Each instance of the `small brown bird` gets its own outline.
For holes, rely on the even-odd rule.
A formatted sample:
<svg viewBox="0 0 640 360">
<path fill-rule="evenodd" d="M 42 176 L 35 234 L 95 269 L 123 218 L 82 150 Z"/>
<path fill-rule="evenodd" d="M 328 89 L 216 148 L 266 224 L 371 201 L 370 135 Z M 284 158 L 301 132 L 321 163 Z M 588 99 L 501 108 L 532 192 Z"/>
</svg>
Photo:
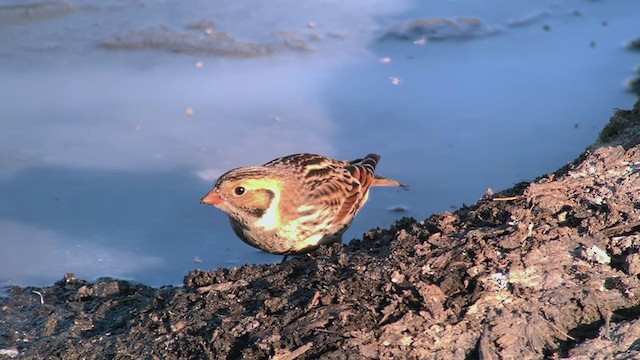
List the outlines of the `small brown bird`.
<svg viewBox="0 0 640 360">
<path fill-rule="evenodd" d="M 373 174 L 380 156 L 376 154 L 370 154 L 361 159 L 350 161 L 338 161 L 319 155 L 305 153 L 286 156 L 271 161 L 262 166 L 252 166 L 236 168 L 222 175 L 208 194 L 201 199 L 201 203 L 215 206 L 228 215 L 234 232 L 245 242 L 252 246 L 274 254 L 298 254 L 312 251 L 322 245 L 341 241 L 342 235 L 350 225 L 358 211 L 367 202 L 370 186 L 406 186 L 396 181 Z"/>
</svg>

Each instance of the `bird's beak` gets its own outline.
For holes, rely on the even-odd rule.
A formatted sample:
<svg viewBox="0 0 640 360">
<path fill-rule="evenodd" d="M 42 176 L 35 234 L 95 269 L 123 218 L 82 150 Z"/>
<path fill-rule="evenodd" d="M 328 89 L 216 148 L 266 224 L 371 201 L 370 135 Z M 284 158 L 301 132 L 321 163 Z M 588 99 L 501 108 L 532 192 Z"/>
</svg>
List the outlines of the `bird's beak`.
<svg viewBox="0 0 640 360">
<path fill-rule="evenodd" d="M 209 205 L 213 205 L 215 206 L 221 203 L 222 203 L 222 199 L 220 196 L 219 190 L 214 188 L 213 190 L 212 190 L 200 200 L 200 203 Z"/>
</svg>

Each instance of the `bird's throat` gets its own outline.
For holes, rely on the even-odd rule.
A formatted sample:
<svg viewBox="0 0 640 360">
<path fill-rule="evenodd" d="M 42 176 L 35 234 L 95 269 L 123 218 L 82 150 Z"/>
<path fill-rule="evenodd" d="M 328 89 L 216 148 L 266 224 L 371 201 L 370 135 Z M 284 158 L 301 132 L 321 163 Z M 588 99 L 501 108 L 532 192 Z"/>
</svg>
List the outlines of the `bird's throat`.
<svg viewBox="0 0 640 360">
<path fill-rule="evenodd" d="M 281 199 L 280 191 L 276 191 L 274 195 L 268 208 L 264 212 L 258 221 L 255 222 L 255 226 L 259 227 L 265 230 L 272 230 L 276 229 L 281 226 L 281 216 L 279 208 Z"/>
</svg>

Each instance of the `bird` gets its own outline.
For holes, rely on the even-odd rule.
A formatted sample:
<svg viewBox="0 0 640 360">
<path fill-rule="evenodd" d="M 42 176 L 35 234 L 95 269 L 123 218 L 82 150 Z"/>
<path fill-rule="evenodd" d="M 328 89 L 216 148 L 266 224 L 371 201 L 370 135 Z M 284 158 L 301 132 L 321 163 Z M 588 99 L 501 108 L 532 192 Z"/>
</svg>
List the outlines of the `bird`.
<svg viewBox="0 0 640 360">
<path fill-rule="evenodd" d="M 324 245 L 342 241 L 342 235 L 351 224 L 356 215 L 368 199 L 370 186 L 390 186 L 408 188 L 403 183 L 374 174 L 380 155 L 369 154 L 362 158 L 349 161 L 335 160 L 318 154 L 300 153 L 277 158 L 261 166 L 250 166 L 235 168 L 221 175 L 211 190 L 199 201 L 203 204 L 212 205 L 228 215 L 233 231 L 244 242 L 254 247 L 270 253 L 284 255 L 283 263 L 288 256 L 308 253 Z"/>
</svg>

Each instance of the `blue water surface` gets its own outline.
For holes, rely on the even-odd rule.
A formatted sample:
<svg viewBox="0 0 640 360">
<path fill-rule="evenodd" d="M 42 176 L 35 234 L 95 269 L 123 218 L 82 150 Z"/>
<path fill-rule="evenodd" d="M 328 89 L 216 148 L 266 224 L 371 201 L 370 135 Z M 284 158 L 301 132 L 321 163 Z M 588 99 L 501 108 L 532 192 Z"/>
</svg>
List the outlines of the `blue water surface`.
<svg viewBox="0 0 640 360">
<path fill-rule="evenodd" d="M 637 0 L 595 1 L 432 0 L 428 1 L 257 1 L 229 2 L 204 0 L 72 1 L 73 9 L 12 9 L 19 1 L 0 2 L 0 284 L 48 285 L 70 271 L 88 280 L 108 275 L 156 285 L 179 284 L 188 270 L 280 261 L 280 257 L 254 250 L 236 238 L 222 213 L 198 202 L 220 174 L 233 167 L 259 164 L 290 153 L 314 152 L 348 160 L 373 152 L 381 154 L 380 173 L 411 185 L 411 191 L 376 188 L 344 239 L 356 238 L 372 227 L 387 227 L 402 215 L 422 220 L 433 214 L 475 202 L 490 188 L 498 190 L 552 171 L 572 160 L 593 142 L 615 108 L 631 108 L 636 97 L 623 88 L 640 56 L 624 48 L 624 42 L 640 35 Z M 277 50 L 267 56 L 247 57 L 178 53 L 168 50 L 114 50 L 98 46 L 111 38 L 161 25 L 185 34 L 196 34 L 187 25 L 200 20 L 212 20 L 215 32 L 224 32 L 241 42 L 267 44 L 283 36 L 299 39 L 309 46 L 309 51 Z M 383 36 L 394 26 L 415 19 L 447 19 L 460 26 L 459 17 L 473 18 L 479 28 L 434 34 L 409 33 L 405 39 Z M 389 211 L 396 206 L 408 210 L 403 213 Z"/>
</svg>

